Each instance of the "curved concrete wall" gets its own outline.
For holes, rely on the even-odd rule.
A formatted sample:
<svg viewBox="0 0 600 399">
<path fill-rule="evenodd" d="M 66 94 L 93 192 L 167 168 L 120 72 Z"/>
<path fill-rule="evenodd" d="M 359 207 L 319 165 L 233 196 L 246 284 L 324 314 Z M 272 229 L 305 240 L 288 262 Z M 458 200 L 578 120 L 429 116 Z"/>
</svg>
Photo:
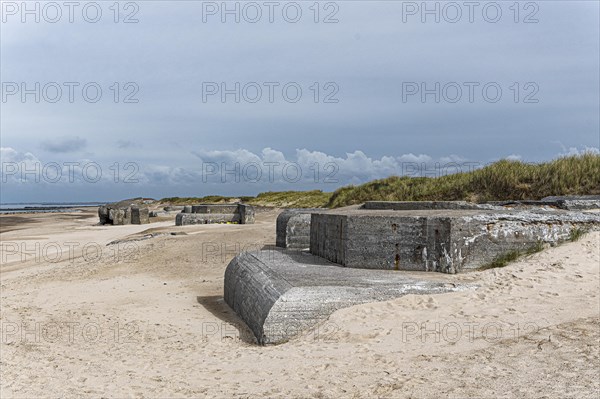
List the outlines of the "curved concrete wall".
<svg viewBox="0 0 600 399">
<path fill-rule="evenodd" d="M 240 254 L 232 260 L 225 271 L 224 292 L 225 301 L 249 327 L 260 344 L 274 344 L 283 342 L 317 325 L 328 318 L 330 314 L 339 309 L 363 303 L 387 300 L 408 294 L 428 294 L 441 293 L 466 289 L 466 286 L 415 279 L 394 271 L 354 269 L 345 268 L 318 257 L 303 252 L 279 250 L 272 250 Z"/>
</svg>

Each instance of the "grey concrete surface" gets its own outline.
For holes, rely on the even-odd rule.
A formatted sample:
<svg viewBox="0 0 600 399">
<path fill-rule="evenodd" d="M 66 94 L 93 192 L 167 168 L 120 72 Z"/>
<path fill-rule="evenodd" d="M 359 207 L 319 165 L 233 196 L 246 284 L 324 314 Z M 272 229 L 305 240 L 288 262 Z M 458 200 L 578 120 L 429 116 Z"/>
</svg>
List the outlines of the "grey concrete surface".
<svg viewBox="0 0 600 399">
<path fill-rule="evenodd" d="M 322 258 L 304 252 L 273 249 L 274 250 L 241 253 L 232 260 L 225 271 L 224 292 L 225 301 L 249 327 L 260 344 L 275 344 L 284 342 L 328 318 L 330 314 L 339 309 L 363 303 L 388 300 L 409 294 L 434 294 L 474 288 L 452 283 L 449 275 L 446 282 L 425 280 L 428 274 L 419 279 L 398 271 L 355 269 L 341 267 Z"/>
<path fill-rule="evenodd" d="M 579 210 L 600 209 L 600 195 L 591 195 L 587 196 L 553 196 L 542 198 L 542 202 L 551 202 L 556 203 L 556 206 L 562 209 L 573 210 Z"/>
<path fill-rule="evenodd" d="M 487 204 L 479 204 L 463 201 L 366 201 L 361 208 L 371 210 L 438 210 L 442 209 L 455 210 L 467 210 L 490 209 L 496 209 L 497 207 Z"/>
<path fill-rule="evenodd" d="M 178 213 L 176 216 L 176 225 L 179 226 L 199 224 L 227 223 L 233 223 L 240 224 L 240 215 L 231 213 L 227 214 L 222 214 L 212 213 L 208 214 L 194 213 Z"/>
<path fill-rule="evenodd" d="M 310 245 L 310 232 L 311 212 L 318 212 L 324 210 L 321 208 L 291 208 L 283 211 L 278 215 L 276 223 L 276 245 L 281 248 L 300 249 L 307 249 Z"/>
<path fill-rule="evenodd" d="M 148 208 L 144 208 L 132 207 L 130 211 L 131 211 L 131 224 L 146 224 L 150 222 L 149 219 L 149 212 Z"/>
<path fill-rule="evenodd" d="M 488 204 L 505 208 L 512 208 L 510 209 L 521 208 L 532 209 L 542 207 L 549 207 L 567 210 L 585 210 L 600 209 L 600 195 L 590 195 L 588 196 L 553 196 L 545 197 L 540 200 L 522 200 L 500 201 L 490 201 Z"/>
<path fill-rule="evenodd" d="M 239 213 L 239 204 L 202 204 L 200 205 L 192 205 L 192 213 L 208 214 L 213 213 L 223 214 L 234 213 Z"/>
</svg>

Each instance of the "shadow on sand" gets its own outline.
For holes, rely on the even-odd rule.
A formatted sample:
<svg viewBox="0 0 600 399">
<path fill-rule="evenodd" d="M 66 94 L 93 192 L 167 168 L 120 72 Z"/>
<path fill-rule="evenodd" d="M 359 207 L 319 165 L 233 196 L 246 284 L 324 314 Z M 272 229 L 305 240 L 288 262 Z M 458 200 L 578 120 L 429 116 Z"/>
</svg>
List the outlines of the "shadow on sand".
<svg viewBox="0 0 600 399">
<path fill-rule="evenodd" d="M 250 329 L 246 325 L 225 302 L 223 297 L 219 295 L 213 295 L 211 296 L 197 296 L 197 302 L 203 306 L 207 310 L 216 317 L 222 321 L 219 326 L 214 325 L 214 332 L 211 328 L 207 328 L 207 332 L 214 336 L 221 334 L 221 339 L 228 339 L 230 338 L 237 339 L 248 344 L 257 344 L 257 341 Z"/>
</svg>

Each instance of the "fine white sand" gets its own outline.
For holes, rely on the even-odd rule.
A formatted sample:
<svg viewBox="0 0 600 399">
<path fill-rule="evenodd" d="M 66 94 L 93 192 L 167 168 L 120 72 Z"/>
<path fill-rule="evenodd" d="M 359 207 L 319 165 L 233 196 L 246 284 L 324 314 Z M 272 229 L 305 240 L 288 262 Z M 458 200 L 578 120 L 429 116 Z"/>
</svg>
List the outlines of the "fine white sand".
<svg viewBox="0 0 600 399">
<path fill-rule="evenodd" d="M 64 397 L 289 397 L 492 398 L 598 398 L 600 391 L 600 316 L 600 232 L 589 233 L 579 241 L 546 250 L 500 269 L 457 275 L 437 275 L 433 278 L 478 284 L 480 289 L 440 295 L 406 296 L 392 301 L 362 305 L 337 311 L 325 323 L 284 345 L 257 347 L 249 331 L 222 301 L 223 273 L 228 261 L 240 250 L 255 250 L 275 243 L 275 211 L 259 211 L 255 225 L 211 225 L 175 227 L 172 220 L 141 226 L 94 226 L 98 218 L 90 211 L 81 214 L 63 215 L 22 215 L 35 221 L 1 233 L 3 247 L 0 292 L 2 335 L 0 361 L 1 398 Z M 188 235 L 162 235 L 155 238 L 105 245 L 113 240 L 139 238 L 149 232 L 184 232 Z M 14 247 L 25 242 L 27 251 L 37 254 L 23 259 Z M 51 260 L 58 252 L 61 261 Z"/>
</svg>

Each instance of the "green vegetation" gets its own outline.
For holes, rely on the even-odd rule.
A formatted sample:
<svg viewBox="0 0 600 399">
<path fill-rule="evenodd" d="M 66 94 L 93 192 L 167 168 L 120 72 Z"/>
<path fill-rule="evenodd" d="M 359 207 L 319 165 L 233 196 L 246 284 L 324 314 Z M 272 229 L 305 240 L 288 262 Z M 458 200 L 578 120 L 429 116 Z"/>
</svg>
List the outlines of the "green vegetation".
<svg viewBox="0 0 600 399">
<path fill-rule="evenodd" d="M 537 164 L 529 164 L 518 161 L 502 160 L 480 169 L 466 173 L 458 173 L 435 178 L 419 177 L 402 177 L 394 176 L 360 185 L 340 188 L 333 193 L 327 205 L 332 208 L 361 203 L 370 200 L 399 201 L 452 200 L 463 200 L 477 202 L 500 200 L 538 199 L 553 195 L 600 195 L 600 155 L 588 153 L 582 155 L 559 158 L 550 162 Z"/>
<path fill-rule="evenodd" d="M 553 195 L 600 195 L 600 155 L 588 153 L 581 155 L 560 158 L 546 163 L 530 164 L 519 161 L 502 160 L 472 172 L 452 174 L 435 178 L 421 177 L 394 176 L 360 185 L 343 187 L 332 193 L 327 193 L 320 190 L 306 191 L 265 192 L 253 197 L 230 197 L 218 196 L 165 198 L 159 201 L 164 204 L 185 205 L 204 203 L 228 203 L 241 201 L 255 206 L 289 207 L 328 207 L 333 208 L 362 203 L 371 200 L 395 201 L 460 200 L 475 202 L 528 199 L 534 200 Z"/>
<path fill-rule="evenodd" d="M 332 193 L 325 193 L 320 190 L 304 191 L 269 192 L 261 193 L 256 197 L 242 200 L 247 203 L 252 205 L 263 206 L 287 207 L 302 208 L 324 207 L 331 197 Z"/>
<path fill-rule="evenodd" d="M 530 255 L 541 251 L 544 249 L 544 245 L 542 241 L 538 241 L 535 245 L 523 251 L 511 251 L 502 255 L 485 265 L 480 267 L 478 270 L 486 270 L 494 268 L 503 267 L 512 262 L 524 256 Z M 577 241 L 589 231 L 586 228 L 576 227 L 570 231 L 569 239 L 560 241 L 559 245 L 567 241 L 573 242 Z"/>
<path fill-rule="evenodd" d="M 540 252 L 544 249 L 544 245 L 542 241 L 538 241 L 535 245 L 523 251 L 516 250 L 508 252 L 499 256 L 491 262 L 485 265 L 481 266 L 478 270 L 486 270 L 494 268 L 504 267 L 510 263 L 513 262 L 522 257 L 534 254 L 535 253 Z"/>
<path fill-rule="evenodd" d="M 236 199 L 233 198 L 215 195 L 200 197 L 170 197 L 162 199 L 158 202 L 162 204 L 173 205 L 191 205 L 205 203 L 217 204 L 218 203 L 226 203 L 231 202 Z"/>
<path fill-rule="evenodd" d="M 232 203 L 240 201 L 244 203 L 257 206 L 274 207 L 288 207 L 301 208 L 324 207 L 327 203 L 332 193 L 326 193 L 319 190 L 311 191 L 296 191 L 274 192 L 266 192 L 258 194 L 256 197 L 249 196 L 235 197 L 213 196 L 197 197 L 176 197 L 164 198 L 160 200 L 160 204 L 181 205 L 189 205 L 207 203 L 211 203 L 215 204 L 222 203 Z"/>
<path fill-rule="evenodd" d="M 584 228 L 576 227 L 571 230 L 569 238 L 569 241 L 573 242 L 577 241 L 584 235 L 588 232 L 588 230 Z"/>
</svg>

